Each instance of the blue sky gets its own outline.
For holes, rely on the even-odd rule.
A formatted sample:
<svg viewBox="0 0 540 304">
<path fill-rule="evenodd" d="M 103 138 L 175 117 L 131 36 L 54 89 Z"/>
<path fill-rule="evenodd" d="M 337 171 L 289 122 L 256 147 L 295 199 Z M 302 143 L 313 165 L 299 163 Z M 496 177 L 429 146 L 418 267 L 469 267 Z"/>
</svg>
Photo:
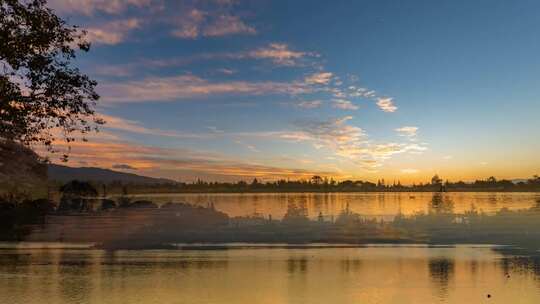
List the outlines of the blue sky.
<svg viewBox="0 0 540 304">
<path fill-rule="evenodd" d="M 50 6 L 71 23 L 85 27 L 93 44 L 90 52 L 78 57 L 78 66 L 99 82 L 98 92 L 102 95 L 97 111 L 109 122 L 100 133 L 90 138 L 90 144 L 80 143 L 73 147 L 71 165 L 115 168 L 142 174 L 186 180 L 201 178 L 216 180 L 306 178 L 313 174 L 344 178 L 401 180 L 406 183 L 426 181 L 435 173 L 454 180 L 484 178 L 490 175 L 507 178 L 528 177 L 540 172 L 540 161 L 536 154 L 540 147 L 538 115 L 540 111 L 538 77 L 540 70 L 540 20 L 537 15 L 540 5 L 537 1 L 237 1 L 87 0 L 83 1 L 50 0 Z"/>
</svg>

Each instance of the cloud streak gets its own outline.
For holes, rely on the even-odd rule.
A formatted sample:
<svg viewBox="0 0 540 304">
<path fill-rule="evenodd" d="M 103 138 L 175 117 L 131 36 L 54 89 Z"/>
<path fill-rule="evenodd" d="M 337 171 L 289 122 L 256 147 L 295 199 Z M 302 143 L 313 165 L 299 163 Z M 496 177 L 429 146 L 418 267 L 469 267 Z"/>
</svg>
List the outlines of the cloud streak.
<svg viewBox="0 0 540 304">
<path fill-rule="evenodd" d="M 166 77 L 149 77 L 144 79 L 118 83 L 108 83 L 104 84 L 99 87 L 100 92 L 104 101 L 109 103 L 174 101 L 189 98 L 195 98 L 204 96 L 234 94 L 252 95 L 275 94 L 292 94 L 290 95 L 303 94 L 312 91 L 311 87 L 299 82 L 274 82 L 270 81 L 262 82 L 235 81 L 225 82 L 212 82 L 193 75 L 185 75 Z"/>
<path fill-rule="evenodd" d="M 309 101 L 302 101 L 296 104 L 297 106 L 297 107 L 305 109 L 313 109 L 321 107 L 322 103 L 322 101 L 320 100 L 311 100 Z"/>
<path fill-rule="evenodd" d="M 138 121 L 130 120 L 111 115 L 99 114 L 98 116 L 103 119 L 106 123 L 102 128 L 141 134 L 145 135 L 160 136 L 177 138 L 181 138 L 185 139 L 188 138 L 199 139 L 206 138 L 210 137 L 209 134 L 199 134 L 182 132 L 174 130 L 165 130 L 154 128 L 148 128 L 144 126 Z"/>
<path fill-rule="evenodd" d="M 418 133 L 419 128 L 418 127 L 410 126 L 406 126 L 399 128 L 395 129 L 399 136 L 406 137 L 411 140 L 413 141 L 416 140 Z"/>
<path fill-rule="evenodd" d="M 49 0 L 48 5 L 59 13 L 79 14 L 91 16 L 97 12 L 103 12 L 109 14 L 118 14 L 123 12 L 130 7 L 142 8 L 151 6 L 153 2 L 152 0 Z"/>
</svg>

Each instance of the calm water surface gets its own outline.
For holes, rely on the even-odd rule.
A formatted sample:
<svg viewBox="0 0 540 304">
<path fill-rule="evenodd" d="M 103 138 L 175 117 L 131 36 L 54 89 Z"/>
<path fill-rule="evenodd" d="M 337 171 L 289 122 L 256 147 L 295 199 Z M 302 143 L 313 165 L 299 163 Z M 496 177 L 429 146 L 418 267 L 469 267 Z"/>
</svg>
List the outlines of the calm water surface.
<svg viewBox="0 0 540 304">
<path fill-rule="evenodd" d="M 337 215 L 349 204 L 351 210 L 368 217 L 391 219 L 400 212 L 407 215 L 417 212 L 427 211 L 428 205 L 433 195 L 432 193 L 267 193 L 255 194 L 245 193 L 243 194 L 167 194 L 135 195 L 132 199 L 145 199 L 160 203 L 172 202 L 186 202 L 206 206 L 210 203 L 214 204 L 217 209 L 233 216 L 244 216 L 258 213 L 266 216 L 270 215 L 274 218 L 280 218 L 285 214 L 288 202 L 293 201 L 297 203 L 303 202 L 307 205 L 310 217 L 315 218 L 320 212 L 327 216 Z M 488 193 L 484 192 L 470 193 L 444 193 L 454 204 L 454 212 L 459 213 L 469 210 L 473 204 L 477 209 L 488 213 L 492 213 L 506 207 L 513 210 L 529 208 L 540 201 L 540 193 Z"/>
<path fill-rule="evenodd" d="M 68 248 L 46 249 L 6 246 L 11 248 L 0 250 L 0 303 L 26 304 L 57 303 L 231 303 L 469 303 L 540 303 L 540 259 L 502 254 L 495 247 L 469 246 L 445 247 L 405 246 L 381 246 L 354 248 L 250 248 L 219 250 L 185 250 L 125 251 L 107 252 L 99 250 Z"/>
</svg>

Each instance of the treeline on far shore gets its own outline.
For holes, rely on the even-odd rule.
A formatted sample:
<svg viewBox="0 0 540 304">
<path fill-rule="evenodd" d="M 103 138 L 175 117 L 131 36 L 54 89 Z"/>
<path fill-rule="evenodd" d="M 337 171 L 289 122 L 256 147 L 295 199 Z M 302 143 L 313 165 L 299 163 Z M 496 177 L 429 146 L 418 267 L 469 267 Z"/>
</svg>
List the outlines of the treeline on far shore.
<svg viewBox="0 0 540 304">
<path fill-rule="evenodd" d="M 107 183 L 90 182 L 103 195 L 112 194 L 165 193 L 256 193 L 289 192 L 442 192 L 540 192 L 540 176 L 536 175 L 531 178 L 522 181 L 498 180 L 494 177 L 490 177 L 484 180 L 477 180 L 473 182 L 459 182 L 445 181 L 435 175 L 430 182 L 408 185 L 404 185 L 399 181 L 393 181 L 389 183 L 383 179 L 375 183 L 367 181 L 355 180 L 349 180 L 337 181 L 331 178 L 326 178 L 319 176 L 314 176 L 310 179 L 302 180 L 282 180 L 262 182 L 255 178 L 249 182 L 244 181 L 232 182 L 211 182 L 200 180 L 194 182 L 154 183 L 156 184 L 124 183 L 119 181 Z M 52 182 L 52 189 L 59 185 Z"/>
</svg>

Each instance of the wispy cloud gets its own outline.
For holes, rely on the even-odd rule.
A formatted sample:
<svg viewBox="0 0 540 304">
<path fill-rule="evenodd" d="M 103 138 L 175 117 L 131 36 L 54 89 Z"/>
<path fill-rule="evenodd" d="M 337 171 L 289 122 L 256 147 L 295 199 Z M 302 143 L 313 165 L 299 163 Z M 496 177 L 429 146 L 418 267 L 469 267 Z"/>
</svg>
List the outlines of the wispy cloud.
<svg viewBox="0 0 540 304">
<path fill-rule="evenodd" d="M 220 15 L 211 23 L 206 26 L 203 30 L 203 35 L 209 37 L 223 36 L 237 34 L 256 34 L 257 32 L 255 28 L 244 23 L 238 16 L 226 15 Z"/>
<path fill-rule="evenodd" d="M 376 92 L 374 90 L 370 90 L 366 88 L 353 86 L 350 86 L 346 89 L 348 89 L 348 96 L 353 97 L 373 98 L 377 97 L 376 96 Z"/>
<path fill-rule="evenodd" d="M 312 100 L 308 101 L 302 101 L 296 104 L 299 108 L 308 109 L 313 109 L 321 107 L 322 103 L 322 101 L 320 100 Z"/>
<path fill-rule="evenodd" d="M 278 65 L 290 66 L 294 66 L 298 64 L 298 60 L 308 55 L 313 56 L 315 55 L 313 53 L 309 53 L 297 51 L 290 50 L 288 45 L 283 43 L 272 43 L 267 46 L 248 52 L 248 56 L 259 59 L 269 59 L 273 62 Z"/>
<path fill-rule="evenodd" d="M 359 107 L 351 101 L 357 98 L 363 98 L 375 101 L 376 105 L 385 112 L 394 112 L 398 109 L 394 102 L 393 98 L 389 97 L 380 97 L 375 91 L 364 87 L 360 87 L 355 84 L 346 85 L 344 81 L 342 81 L 340 77 L 330 72 L 322 71 L 305 77 L 304 82 L 315 87 L 318 87 L 320 91 L 327 92 L 333 96 L 333 104 L 334 108 L 349 110 L 357 110 Z M 345 79 L 350 83 L 351 82 L 349 74 L 349 80 Z M 358 78 L 353 78 L 356 83 Z"/>
<path fill-rule="evenodd" d="M 219 52 L 199 53 L 189 56 L 176 57 L 153 59 L 145 59 L 132 63 L 132 66 L 136 66 L 143 69 L 153 68 L 176 67 L 185 66 L 203 61 L 211 61 L 252 60 L 269 60 L 276 65 L 281 66 L 296 66 L 304 64 L 307 58 L 317 58 L 319 55 L 313 52 L 294 50 L 287 44 L 283 43 L 272 43 L 267 45 L 256 48 L 245 50 L 241 50 L 230 52 Z"/>
<path fill-rule="evenodd" d="M 309 84 L 322 85 L 328 85 L 332 78 L 333 74 L 334 73 L 328 72 L 319 72 L 321 73 L 316 73 L 306 77 L 305 82 Z"/>
<path fill-rule="evenodd" d="M 234 13 L 235 1 L 210 0 L 206 1 L 175 1 L 145 0 L 49 0 L 49 6 L 62 14 L 97 16 L 103 17 L 102 14 L 115 15 L 134 13 L 129 10 L 135 7 L 138 16 L 144 16 L 151 24 L 155 21 L 172 23 L 175 28 L 170 33 L 175 37 L 186 39 L 195 39 L 201 37 L 216 37 L 243 34 L 252 35 L 257 33 L 256 29 L 247 23 Z M 117 39 L 104 31 L 92 29 L 95 36 L 109 44 Z M 148 15 L 148 12 L 160 12 L 156 15 Z"/>
<path fill-rule="evenodd" d="M 407 168 L 405 169 L 401 169 L 401 173 L 406 174 L 416 174 L 420 172 L 418 169 Z"/>
<path fill-rule="evenodd" d="M 410 126 L 405 126 L 394 130 L 401 136 L 406 137 L 413 141 L 417 139 L 418 131 L 419 128 L 418 127 Z"/>
<path fill-rule="evenodd" d="M 301 131 L 277 133 L 273 135 L 286 140 L 301 141 L 311 141 L 316 149 L 320 149 L 324 148 L 332 151 L 336 155 L 350 160 L 361 167 L 367 169 L 374 169 L 381 166 L 384 161 L 395 155 L 404 153 L 419 154 L 427 150 L 426 144 L 408 143 L 375 143 L 370 140 L 367 134 L 363 129 L 349 124 L 353 116 L 345 116 L 345 117 L 333 119 L 325 121 L 310 121 L 297 123 Z"/>
<path fill-rule="evenodd" d="M 107 123 L 102 127 L 105 129 L 110 129 L 128 132 L 133 133 L 149 135 L 170 137 L 179 138 L 205 138 L 209 137 L 209 134 L 201 134 L 189 133 L 173 130 L 164 130 L 156 128 L 148 128 L 144 126 L 138 121 L 130 120 L 111 115 L 99 114 L 98 116 L 103 119 Z"/>
<path fill-rule="evenodd" d="M 257 147 L 251 144 L 246 143 L 240 140 L 235 140 L 235 144 L 236 143 L 246 148 L 252 152 L 258 153 L 261 152 Z"/>
<path fill-rule="evenodd" d="M 183 39 L 196 39 L 200 37 L 216 37 L 241 34 L 248 35 L 256 34 L 257 30 L 252 26 L 247 24 L 238 16 L 231 13 L 231 8 L 232 2 L 214 1 L 213 5 L 202 9 L 196 2 L 191 6 L 186 3 L 181 4 L 180 13 L 174 17 L 175 29 L 170 32 L 175 37 Z"/>
<path fill-rule="evenodd" d="M 236 71 L 232 69 L 224 68 L 220 68 L 216 70 L 218 71 L 217 72 L 228 75 L 232 75 L 236 73 Z"/>
<path fill-rule="evenodd" d="M 393 98 L 385 97 L 379 97 L 377 100 L 377 107 L 378 105 L 380 109 L 385 112 L 394 112 L 397 110 L 397 106 L 394 105 Z"/>
<path fill-rule="evenodd" d="M 344 110 L 355 110 L 359 109 L 359 107 L 351 102 L 351 101 L 343 99 L 334 99 L 333 102 L 333 106 L 336 108 Z"/>
<path fill-rule="evenodd" d="M 87 37 L 90 42 L 97 44 L 102 44 L 113 45 L 118 44 L 124 41 L 130 31 L 134 29 L 139 28 L 141 24 L 141 20 L 134 18 L 129 19 L 119 20 L 109 22 L 99 26 L 90 27 L 86 28 L 87 32 Z"/>
<path fill-rule="evenodd" d="M 298 122 L 297 124 L 301 129 L 303 136 L 298 136 L 297 139 L 312 139 L 315 143 L 315 147 L 321 148 L 322 147 L 328 147 L 335 150 L 340 150 L 351 145 L 362 142 L 367 139 L 364 131 L 358 127 L 345 124 L 354 117 L 350 116 L 345 116 L 345 117 L 333 119 L 325 121 L 310 121 Z"/>
<path fill-rule="evenodd" d="M 61 13 L 91 15 L 97 12 L 103 12 L 109 14 L 118 14 L 123 12 L 130 7 L 134 7 L 141 8 L 150 6 L 156 1 L 148 0 L 48 0 L 48 5 L 55 10 Z"/>
<path fill-rule="evenodd" d="M 101 85 L 99 89 L 105 102 L 140 102 L 163 101 L 174 101 L 189 98 L 222 94 L 242 94 L 251 95 L 274 94 L 302 94 L 313 90 L 308 86 L 299 82 L 274 82 L 270 81 L 262 82 L 235 81 L 223 82 L 212 82 L 193 75 L 188 74 L 184 75 L 167 77 L 149 77 L 144 79 L 125 82 L 113 83 L 108 83 Z"/>
<path fill-rule="evenodd" d="M 177 21 L 179 26 L 171 32 L 172 35 L 179 38 L 190 39 L 194 39 L 199 37 L 201 29 L 200 28 L 201 24 L 205 19 L 207 13 L 203 11 L 193 8 L 186 13 L 181 16 Z"/>
</svg>

